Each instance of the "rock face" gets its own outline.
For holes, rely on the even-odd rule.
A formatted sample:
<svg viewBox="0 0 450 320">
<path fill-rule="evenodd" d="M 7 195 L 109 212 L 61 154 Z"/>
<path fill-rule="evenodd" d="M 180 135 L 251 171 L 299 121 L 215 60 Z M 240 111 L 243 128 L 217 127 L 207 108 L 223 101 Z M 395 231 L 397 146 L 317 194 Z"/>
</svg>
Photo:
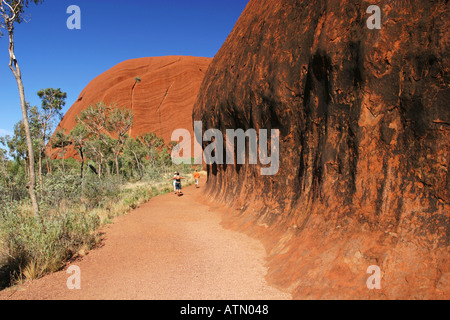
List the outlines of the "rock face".
<svg viewBox="0 0 450 320">
<path fill-rule="evenodd" d="M 208 69 L 192 117 L 203 122 L 203 129 L 270 129 L 280 129 L 280 169 L 276 176 L 260 176 L 260 165 L 213 165 L 208 167 L 208 196 L 232 209 L 226 218 L 229 226 L 261 236 L 270 251 L 269 278 L 279 286 L 293 291 L 295 298 L 392 299 L 450 298 L 450 164 L 449 9 L 447 1 L 378 1 L 381 11 L 381 29 L 368 29 L 366 21 L 372 15 L 365 12 L 372 3 L 364 1 L 339 1 L 251 0 L 231 34 Z M 368 266 L 379 266 L 381 273 L 381 289 L 370 290 L 365 282 L 369 279 Z"/>
<path fill-rule="evenodd" d="M 68 134 L 76 125 L 76 118 L 84 109 L 101 101 L 107 104 L 115 104 L 119 107 L 126 107 L 133 110 L 134 123 L 130 134 L 135 138 L 142 134 L 152 132 L 163 138 L 166 143 L 170 142 L 172 133 L 177 128 L 187 129 L 193 132 L 191 117 L 194 104 L 205 73 L 211 61 L 210 58 L 187 57 L 181 56 L 166 56 L 135 59 L 122 62 L 91 81 L 81 93 L 78 99 L 66 114 L 59 125 L 58 129 L 64 128 Z M 65 157 L 76 157 L 76 151 L 71 151 Z M 135 84 L 137 76 L 142 80 Z"/>
</svg>

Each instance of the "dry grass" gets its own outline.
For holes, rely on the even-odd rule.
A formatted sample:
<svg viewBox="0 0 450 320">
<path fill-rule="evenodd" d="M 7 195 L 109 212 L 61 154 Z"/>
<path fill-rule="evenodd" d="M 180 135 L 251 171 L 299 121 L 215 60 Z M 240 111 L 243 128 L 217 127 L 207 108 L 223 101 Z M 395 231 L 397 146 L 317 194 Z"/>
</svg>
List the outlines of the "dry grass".
<svg viewBox="0 0 450 320">
<path fill-rule="evenodd" d="M 91 209 L 81 200 L 77 203 L 70 203 L 66 201 L 61 201 L 60 205 L 54 208 L 50 208 L 45 214 L 44 221 L 45 226 L 39 228 L 39 222 L 33 216 L 31 207 L 27 204 L 19 204 L 13 214 L 5 215 L 0 220 L 0 229 L 4 228 L 0 238 L 0 268 L 6 264 L 12 275 L 12 282 L 18 284 L 37 279 L 48 273 L 61 269 L 68 260 L 78 256 L 83 256 L 100 241 L 99 230 L 101 226 L 112 222 L 114 218 L 128 213 L 132 210 L 147 202 L 153 197 L 173 191 L 172 183 L 167 179 L 155 182 L 149 182 L 127 183 L 120 187 L 119 193 L 109 198 L 104 199 L 97 207 Z M 183 185 L 188 186 L 194 184 L 193 174 L 188 174 Z"/>
</svg>

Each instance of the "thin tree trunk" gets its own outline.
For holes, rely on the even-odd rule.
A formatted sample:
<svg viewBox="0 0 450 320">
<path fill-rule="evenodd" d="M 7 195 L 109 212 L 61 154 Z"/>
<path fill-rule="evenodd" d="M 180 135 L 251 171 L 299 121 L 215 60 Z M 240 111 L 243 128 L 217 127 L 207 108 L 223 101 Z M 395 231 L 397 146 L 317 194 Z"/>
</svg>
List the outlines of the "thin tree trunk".
<svg viewBox="0 0 450 320">
<path fill-rule="evenodd" d="M 39 156 L 39 162 L 38 160 L 39 166 L 39 184 L 41 192 L 42 192 L 43 186 L 42 168 L 42 154 L 40 151 Z"/>
<path fill-rule="evenodd" d="M 109 161 L 106 161 L 106 162 L 105 166 L 106 164 L 107 173 L 108 177 L 111 177 L 111 168 L 109 164 Z"/>
<path fill-rule="evenodd" d="M 103 160 L 101 159 L 98 163 L 97 161 L 98 167 L 98 173 L 99 179 L 101 182 L 102 178 L 102 164 Z"/>
<path fill-rule="evenodd" d="M 81 181 L 82 191 L 82 195 L 84 195 L 84 157 L 83 148 L 81 147 L 79 148 L 81 160 Z"/>
<path fill-rule="evenodd" d="M 43 185 L 43 179 L 42 175 L 43 163 L 42 164 L 43 157 L 46 157 L 45 142 L 45 137 L 47 128 L 47 124 L 46 121 L 44 121 L 43 126 L 43 131 L 40 144 L 41 144 L 39 154 L 39 182 L 41 191 L 42 193 Z"/>
<path fill-rule="evenodd" d="M 64 150 L 63 148 L 62 157 L 62 168 L 64 175 L 65 173 L 65 162 L 64 158 L 65 158 Z"/>
<path fill-rule="evenodd" d="M 83 179 L 84 175 L 84 157 L 83 148 L 80 148 L 79 151 L 80 151 L 81 163 L 81 179 Z"/>
<path fill-rule="evenodd" d="M 116 172 L 116 173 L 118 177 L 120 173 L 119 166 L 118 157 L 116 154 L 115 158 Z"/>
<path fill-rule="evenodd" d="M 138 158 L 136 153 L 135 152 L 131 150 L 131 151 L 133 154 L 135 158 L 136 162 L 136 168 L 139 174 L 139 175 L 141 179 L 143 175 L 142 172 L 141 164 Z"/>
<path fill-rule="evenodd" d="M 46 153 L 46 158 L 47 172 L 50 176 L 52 173 L 51 165 L 49 163 L 49 158 L 47 154 Z"/>
<path fill-rule="evenodd" d="M 29 179 L 29 170 L 28 163 L 29 161 L 27 156 L 24 160 L 24 167 L 25 173 L 25 177 Z"/>
<path fill-rule="evenodd" d="M 25 94 L 20 68 L 16 59 L 14 51 L 14 28 L 12 24 L 13 22 L 8 23 L 9 41 L 9 53 L 10 61 L 9 66 L 16 80 L 19 91 L 23 121 L 26 136 L 28 153 L 30 177 L 28 189 L 32 205 L 33 210 L 35 217 L 39 217 L 39 207 L 35 190 L 36 184 L 35 163 L 33 146 L 30 128 L 28 118 L 28 112 L 26 103 Z"/>
</svg>

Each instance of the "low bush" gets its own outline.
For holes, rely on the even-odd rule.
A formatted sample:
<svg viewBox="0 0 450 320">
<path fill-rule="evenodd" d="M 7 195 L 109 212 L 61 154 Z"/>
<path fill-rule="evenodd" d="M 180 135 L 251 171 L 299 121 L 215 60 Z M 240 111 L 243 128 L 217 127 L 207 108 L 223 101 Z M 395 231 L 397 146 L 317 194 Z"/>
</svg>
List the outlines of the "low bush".
<svg viewBox="0 0 450 320">
<path fill-rule="evenodd" d="M 147 182 L 126 185 L 112 178 L 96 184 L 86 178 L 86 195 L 79 199 L 81 187 L 72 185 L 79 183 L 75 176 L 66 176 L 61 184 L 52 180 L 46 180 L 45 187 L 47 193 L 46 202 L 42 202 L 45 208 L 39 218 L 33 217 L 31 208 L 27 205 L 16 203 L 17 205 L 3 206 L 0 216 L 0 241 L 3 245 L 6 258 L 6 265 L 13 282 L 36 279 L 48 273 L 60 270 L 71 259 L 81 251 L 85 252 L 91 249 L 100 241 L 99 228 L 103 225 L 111 222 L 113 218 L 125 214 L 147 202 L 154 196 L 172 192 L 172 188 L 165 183 Z M 54 176 L 55 181 L 61 177 Z M 72 199 L 69 204 L 66 199 Z M 61 191 L 62 185 L 66 189 Z"/>
<path fill-rule="evenodd" d="M 97 240 L 96 231 L 100 224 L 99 218 L 94 214 L 84 214 L 76 213 L 71 211 L 57 214 L 50 214 L 44 215 L 39 218 L 18 213 L 18 211 L 12 212 L 5 211 L 0 214 L 0 234 L 3 240 L 2 241 L 7 250 L 7 263 L 12 271 L 13 269 L 18 276 L 26 276 L 24 278 L 35 279 L 47 273 L 59 270 L 64 264 L 69 259 L 75 255 L 82 249 L 90 249 L 96 244 Z"/>
</svg>

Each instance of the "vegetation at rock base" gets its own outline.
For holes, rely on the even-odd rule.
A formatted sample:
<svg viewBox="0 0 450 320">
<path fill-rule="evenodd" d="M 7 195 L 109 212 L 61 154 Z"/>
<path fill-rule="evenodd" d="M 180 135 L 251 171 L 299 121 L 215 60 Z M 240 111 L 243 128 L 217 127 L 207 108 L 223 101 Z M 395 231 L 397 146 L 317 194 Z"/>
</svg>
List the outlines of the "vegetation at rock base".
<svg viewBox="0 0 450 320">
<path fill-rule="evenodd" d="M 34 216 L 27 190 L 29 171 L 26 140 L 22 122 L 16 123 L 13 136 L 0 137 L 0 289 L 23 280 L 39 278 L 47 273 L 61 269 L 69 261 L 96 246 L 101 239 L 99 228 L 103 225 L 111 222 L 114 217 L 126 213 L 155 196 L 172 191 L 171 184 L 166 181 L 177 170 L 190 177 L 195 167 L 188 165 L 173 165 L 170 154 L 175 143 L 166 144 L 163 139 L 150 132 L 135 139 L 127 135 L 134 121 L 131 111 L 102 103 L 91 106 L 80 114 L 77 126 L 70 132 L 57 130 L 51 135 L 56 124 L 60 119 L 60 111 L 66 96 L 61 90 L 51 88 L 38 92 L 43 102 L 40 107 L 27 106 L 38 180 L 36 190 L 40 211 L 40 216 Z M 77 159 L 66 157 L 70 150 L 78 155 Z"/>
</svg>

